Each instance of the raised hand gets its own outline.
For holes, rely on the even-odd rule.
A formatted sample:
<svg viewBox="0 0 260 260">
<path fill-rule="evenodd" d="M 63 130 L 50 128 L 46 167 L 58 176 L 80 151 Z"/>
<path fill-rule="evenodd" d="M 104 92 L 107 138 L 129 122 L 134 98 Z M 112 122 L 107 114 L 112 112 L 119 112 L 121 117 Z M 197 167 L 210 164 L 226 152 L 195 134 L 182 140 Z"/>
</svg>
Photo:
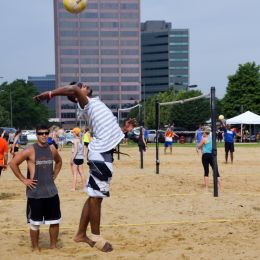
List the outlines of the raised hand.
<svg viewBox="0 0 260 260">
<path fill-rule="evenodd" d="M 50 101 L 51 97 L 51 91 L 46 91 L 38 95 L 33 97 L 33 100 L 36 102 L 41 102 L 45 100 L 47 101 L 47 103 Z"/>
</svg>

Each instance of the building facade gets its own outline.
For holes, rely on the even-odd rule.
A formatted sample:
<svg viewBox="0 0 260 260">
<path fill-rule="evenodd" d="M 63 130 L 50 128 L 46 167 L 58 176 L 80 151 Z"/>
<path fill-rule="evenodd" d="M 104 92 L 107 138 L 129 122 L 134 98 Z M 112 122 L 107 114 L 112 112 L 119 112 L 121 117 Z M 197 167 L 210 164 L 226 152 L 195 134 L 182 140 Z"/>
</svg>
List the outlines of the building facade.
<svg viewBox="0 0 260 260">
<path fill-rule="evenodd" d="M 47 75 L 45 76 L 28 76 L 28 82 L 30 82 L 36 87 L 38 92 L 41 93 L 41 92 L 48 91 L 54 89 L 56 85 L 55 82 L 55 75 Z M 48 109 L 49 113 L 49 117 L 55 118 L 56 116 L 56 104 L 55 102 L 56 98 L 52 98 L 49 103 L 44 103 Z"/>
<path fill-rule="evenodd" d="M 94 95 L 98 95 L 115 114 L 117 114 L 117 109 L 131 106 L 141 99 L 141 86 L 140 31 L 140 0 L 88 0 L 87 8 L 79 14 L 71 14 L 64 9 L 63 0 L 54 0 L 55 42 L 55 65 L 57 86 L 62 86 L 74 81 L 79 82 L 85 82 L 93 88 Z M 66 124 L 75 124 L 75 105 L 67 100 L 65 97 L 58 97 L 56 105 L 57 116 Z"/>
<path fill-rule="evenodd" d="M 141 57 L 142 79 L 142 95 L 148 96 L 156 94 L 156 93 L 165 91 L 172 87 L 176 91 L 187 89 L 189 84 L 189 29 L 172 29 L 171 23 L 167 23 L 164 21 L 148 21 L 141 24 Z"/>
</svg>

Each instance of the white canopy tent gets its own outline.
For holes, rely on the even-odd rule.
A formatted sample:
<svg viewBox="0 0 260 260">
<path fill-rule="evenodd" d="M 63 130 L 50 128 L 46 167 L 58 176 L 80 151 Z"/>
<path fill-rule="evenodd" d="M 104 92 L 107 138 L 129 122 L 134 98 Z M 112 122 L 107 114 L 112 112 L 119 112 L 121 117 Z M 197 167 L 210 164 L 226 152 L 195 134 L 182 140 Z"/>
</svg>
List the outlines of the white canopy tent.
<svg viewBox="0 0 260 260">
<path fill-rule="evenodd" d="M 243 124 L 254 125 L 256 124 L 260 124 L 260 116 L 252 112 L 248 111 L 232 118 L 226 120 L 226 124 L 240 124 L 241 126 L 241 143 L 242 141 L 242 130 Z"/>
<path fill-rule="evenodd" d="M 226 120 L 226 123 L 229 124 L 260 124 L 260 116 L 256 114 L 249 111 L 246 112 L 232 118 Z"/>
</svg>

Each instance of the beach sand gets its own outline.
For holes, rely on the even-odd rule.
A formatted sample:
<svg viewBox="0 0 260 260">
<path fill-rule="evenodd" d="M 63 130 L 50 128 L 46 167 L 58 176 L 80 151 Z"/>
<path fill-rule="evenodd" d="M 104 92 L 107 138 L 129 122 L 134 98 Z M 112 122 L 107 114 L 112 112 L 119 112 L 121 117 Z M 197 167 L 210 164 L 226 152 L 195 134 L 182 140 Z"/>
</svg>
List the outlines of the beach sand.
<svg viewBox="0 0 260 260">
<path fill-rule="evenodd" d="M 28 226 L 26 225 L 25 210 L 26 204 L 25 187 L 13 174 L 10 169 L 2 173 L 0 180 L 0 231 L 1 259 L 140 259 L 180 260 L 195 259 L 260 259 L 260 175 L 259 146 L 246 148 L 242 145 L 235 145 L 234 164 L 224 164 L 224 155 L 223 148 L 218 149 L 218 163 L 223 186 L 218 198 L 213 196 L 213 180 L 210 172 L 210 186 L 207 192 L 203 186 L 203 168 L 201 162 L 201 156 L 196 153 L 195 148 L 185 147 L 174 147 L 172 155 L 163 155 L 163 148 L 160 148 L 160 174 L 155 174 L 155 147 L 149 147 L 144 157 L 144 169 L 140 169 L 139 153 L 137 147 L 128 148 L 122 144 L 121 151 L 129 153 L 130 157 L 121 155 L 119 162 L 115 154 L 114 174 L 111 186 L 111 197 L 103 201 L 102 209 L 101 228 L 102 236 L 112 243 L 115 251 L 108 253 L 104 253 L 83 243 L 75 243 L 73 239 L 78 225 L 82 207 L 87 197 L 81 189 L 80 179 L 78 177 L 78 189 L 74 192 L 70 191 L 71 187 L 71 174 L 68 162 L 70 158 L 70 147 L 61 152 L 63 160 L 63 167 L 56 181 L 61 201 L 62 219 L 58 244 L 59 249 L 55 250 L 49 249 L 49 241 L 48 226 L 41 226 L 40 242 L 41 252 L 31 252 Z M 26 164 L 21 164 L 22 172 L 26 175 Z M 84 171 L 87 172 L 87 164 Z"/>
</svg>

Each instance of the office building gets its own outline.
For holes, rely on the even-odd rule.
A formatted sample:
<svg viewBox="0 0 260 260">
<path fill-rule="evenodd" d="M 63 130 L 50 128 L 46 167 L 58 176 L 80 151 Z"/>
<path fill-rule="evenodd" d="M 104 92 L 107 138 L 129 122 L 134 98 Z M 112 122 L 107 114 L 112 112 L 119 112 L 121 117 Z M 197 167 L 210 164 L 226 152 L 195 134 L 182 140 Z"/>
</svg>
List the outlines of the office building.
<svg viewBox="0 0 260 260">
<path fill-rule="evenodd" d="M 38 92 L 40 93 L 42 92 L 51 90 L 55 88 L 55 75 L 47 75 L 45 76 L 28 76 L 28 82 L 30 82 L 36 87 Z M 50 118 L 55 118 L 56 116 L 56 106 L 55 102 L 56 98 L 54 98 L 47 103 L 46 102 L 42 103 L 45 104 L 48 109 Z"/>
<path fill-rule="evenodd" d="M 140 0 L 89 0 L 86 9 L 79 14 L 71 14 L 64 9 L 63 0 L 54 0 L 55 42 L 55 65 L 57 86 L 62 86 L 74 81 L 79 82 L 85 82 L 91 86 L 94 91 L 94 95 L 98 95 L 116 115 L 118 108 L 125 108 L 133 105 L 141 99 L 141 88 L 140 84 L 141 80 L 140 39 Z M 56 106 L 57 116 L 61 118 L 62 122 L 69 125 L 75 124 L 75 105 L 68 101 L 66 97 L 58 97 Z"/>
<path fill-rule="evenodd" d="M 173 88 L 177 91 L 182 89 L 187 90 L 189 83 L 189 29 L 173 29 L 171 24 L 164 21 L 148 21 L 141 24 L 141 57 L 142 79 L 142 95 L 148 96 L 168 90 L 169 88 Z"/>
</svg>

